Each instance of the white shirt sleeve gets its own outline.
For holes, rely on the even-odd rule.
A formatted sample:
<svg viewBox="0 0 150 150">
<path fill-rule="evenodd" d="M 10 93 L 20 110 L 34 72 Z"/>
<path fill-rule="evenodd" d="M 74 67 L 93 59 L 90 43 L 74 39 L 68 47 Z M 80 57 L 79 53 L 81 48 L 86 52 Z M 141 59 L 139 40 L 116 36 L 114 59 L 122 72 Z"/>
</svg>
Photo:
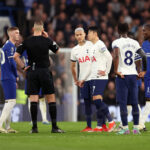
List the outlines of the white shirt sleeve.
<svg viewBox="0 0 150 150">
<path fill-rule="evenodd" d="M 141 49 L 141 48 L 140 44 L 136 41 L 135 43 L 136 51 L 140 49 Z"/>
<path fill-rule="evenodd" d="M 100 49 L 98 50 L 102 53 L 103 53 L 108 50 L 107 49 L 107 48 L 103 42 L 102 42 L 99 44 L 98 45 Z"/>
<path fill-rule="evenodd" d="M 112 49 L 116 48 L 120 48 L 119 47 L 116 41 L 113 41 L 112 45 Z"/>
<path fill-rule="evenodd" d="M 106 74 L 109 74 L 111 69 L 112 63 L 112 57 L 109 51 L 107 50 L 103 53 L 107 59 L 107 65 L 106 70 Z"/>
<path fill-rule="evenodd" d="M 72 49 L 71 54 L 71 58 L 70 56 L 71 61 L 77 61 L 77 58 L 76 58 L 74 49 Z"/>
</svg>

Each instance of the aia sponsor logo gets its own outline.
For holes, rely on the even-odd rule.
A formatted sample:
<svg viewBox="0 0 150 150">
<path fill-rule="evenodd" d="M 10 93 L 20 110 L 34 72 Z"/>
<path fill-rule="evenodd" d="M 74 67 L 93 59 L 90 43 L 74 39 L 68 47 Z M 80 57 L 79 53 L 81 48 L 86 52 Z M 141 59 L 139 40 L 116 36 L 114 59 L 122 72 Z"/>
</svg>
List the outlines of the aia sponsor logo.
<svg viewBox="0 0 150 150">
<path fill-rule="evenodd" d="M 79 63 L 83 63 L 89 61 L 90 61 L 90 60 L 89 56 L 84 56 L 86 57 L 79 58 L 78 61 Z M 96 58 L 93 56 L 91 59 L 92 62 L 96 62 Z"/>
</svg>

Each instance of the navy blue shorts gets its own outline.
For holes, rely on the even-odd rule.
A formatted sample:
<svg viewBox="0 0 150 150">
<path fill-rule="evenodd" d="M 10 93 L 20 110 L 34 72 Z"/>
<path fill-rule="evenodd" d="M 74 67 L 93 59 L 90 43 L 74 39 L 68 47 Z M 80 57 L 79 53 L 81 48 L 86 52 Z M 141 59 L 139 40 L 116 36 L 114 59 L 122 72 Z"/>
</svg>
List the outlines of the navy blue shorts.
<svg viewBox="0 0 150 150">
<path fill-rule="evenodd" d="M 103 96 L 104 92 L 105 89 L 108 82 L 107 78 L 106 80 L 98 79 L 96 80 L 91 80 L 91 87 L 92 93 L 91 91 L 92 95 L 92 96 L 101 95 Z"/>
<path fill-rule="evenodd" d="M 123 79 L 119 77 L 116 78 L 116 96 L 117 102 L 122 103 L 125 105 L 127 105 L 127 103 L 130 103 L 131 105 L 138 104 L 138 92 L 137 77 L 136 75 L 125 75 L 125 78 Z"/>
<path fill-rule="evenodd" d="M 146 77 L 144 78 L 145 92 L 145 96 L 146 98 L 150 98 L 150 77 Z"/>
<path fill-rule="evenodd" d="M 88 99 L 91 99 L 91 93 L 92 95 L 91 90 L 91 82 L 89 81 L 85 81 L 84 86 L 81 88 L 80 89 L 81 98 L 86 99 L 84 98 Z"/>
<path fill-rule="evenodd" d="M 5 100 L 14 99 L 16 99 L 16 81 L 10 80 L 3 80 L 1 81 L 4 93 Z"/>
</svg>

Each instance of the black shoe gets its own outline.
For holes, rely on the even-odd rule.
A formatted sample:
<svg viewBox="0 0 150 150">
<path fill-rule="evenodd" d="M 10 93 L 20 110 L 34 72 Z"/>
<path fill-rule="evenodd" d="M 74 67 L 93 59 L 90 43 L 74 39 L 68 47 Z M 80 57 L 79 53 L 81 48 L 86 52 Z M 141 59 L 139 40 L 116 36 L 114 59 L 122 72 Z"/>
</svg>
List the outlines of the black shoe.
<svg viewBox="0 0 150 150">
<path fill-rule="evenodd" d="M 65 133 L 63 130 L 57 127 L 56 128 L 52 128 L 51 133 Z"/>
<path fill-rule="evenodd" d="M 33 129 L 29 132 L 32 133 L 38 133 L 38 129 L 36 128 L 31 128 Z"/>
<path fill-rule="evenodd" d="M 148 131 L 146 127 L 140 130 L 142 132 L 147 132 Z"/>
</svg>

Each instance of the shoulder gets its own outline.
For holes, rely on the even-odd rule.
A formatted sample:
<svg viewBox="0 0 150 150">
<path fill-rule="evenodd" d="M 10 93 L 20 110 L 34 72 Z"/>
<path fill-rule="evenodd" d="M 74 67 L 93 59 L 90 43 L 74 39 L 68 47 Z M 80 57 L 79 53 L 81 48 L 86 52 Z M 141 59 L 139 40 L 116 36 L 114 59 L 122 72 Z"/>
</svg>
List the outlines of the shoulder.
<svg viewBox="0 0 150 150">
<path fill-rule="evenodd" d="M 72 53 L 76 52 L 79 48 L 79 45 L 74 46 L 71 50 L 71 54 Z"/>
<path fill-rule="evenodd" d="M 93 43 L 90 41 L 86 41 L 85 45 L 86 44 L 88 46 L 93 46 Z"/>
<path fill-rule="evenodd" d="M 146 41 L 143 41 L 142 46 L 146 46 L 149 42 L 150 45 L 150 42 L 148 40 L 144 40 Z"/>
<path fill-rule="evenodd" d="M 5 44 L 4 44 L 2 48 L 3 50 L 7 49 L 11 47 L 11 43 L 8 41 L 7 40 Z"/>
</svg>

